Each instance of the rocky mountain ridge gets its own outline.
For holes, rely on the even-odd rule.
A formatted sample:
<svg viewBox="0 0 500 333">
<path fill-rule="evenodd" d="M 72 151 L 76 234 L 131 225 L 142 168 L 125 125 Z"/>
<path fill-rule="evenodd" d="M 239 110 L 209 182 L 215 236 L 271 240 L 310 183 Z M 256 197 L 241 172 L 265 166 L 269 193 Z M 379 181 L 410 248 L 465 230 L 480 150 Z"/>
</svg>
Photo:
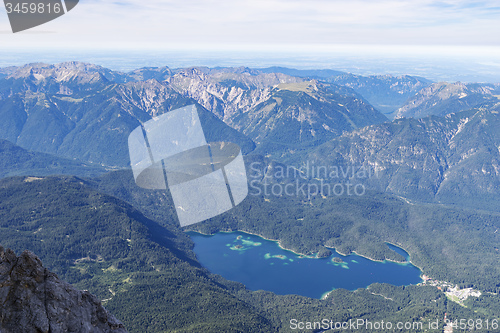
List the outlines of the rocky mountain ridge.
<svg viewBox="0 0 500 333">
<path fill-rule="evenodd" d="M 298 151 L 321 144 L 342 134 L 365 126 L 384 122 L 388 119 L 362 99 L 351 95 L 342 95 L 336 92 L 329 84 L 312 80 L 298 83 L 279 84 L 272 89 L 268 99 L 246 112 L 241 112 L 230 120 L 231 126 L 248 136 L 258 144 L 256 152 L 266 155 L 271 155 L 280 160 Z"/>
<path fill-rule="evenodd" d="M 372 189 L 395 194 L 412 200 L 459 204 L 473 208 L 483 208 L 497 210 L 500 196 L 500 139 L 498 128 L 500 124 L 500 103 L 494 109 L 477 109 L 439 117 L 433 116 L 420 119 L 399 119 L 394 122 L 371 126 L 345 134 L 318 147 L 297 161 L 308 161 L 317 165 L 340 166 L 361 166 L 375 170 L 377 176 L 362 181 Z"/>
<path fill-rule="evenodd" d="M 25 66 L 13 72 L 6 78 L 0 80 L 0 115 L 4 120 L 0 125 L 0 137 L 29 150 L 54 154 L 68 158 L 77 158 L 81 160 L 111 166 L 125 167 L 129 164 L 127 141 L 128 136 L 133 129 L 155 116 L 186 105 L 196 104 L 195 100 L 180 94 L 168 83 L 155 80 L 116 83 L 105 78 L 106 70 L 94 65 L 81 65 L 73 64 Z M 252 141 L 228 126 L 203 107 L 198 106 L 200 117 L 206 124 L 206 134 L 208 141 L 217 141 L 232 140 L 243 148 L 244 152 L 250 152 L 254 146 Z M 43 77 L 35 77 L 33 69 L 45 73 Z M 72 78 L 65 81 L 59 79 L 65 75 Z M 66 68 L 71 68 L 70 74 L 66 73 Z M 99 79 L 94 81 L 96 74 Z"/>
<path fill-rule="evenodd" d="M 418 92 L 412 97 L 402 106 L 396 111 L 396 118 L 410 117 L 415 118 L 421 118 L 430 115 L 442 116 L 479 107 L 493 106 L 500 101 L 500 84 L 466 84 L 459 82 L 454 83 L 441 82 L 434 83 L 424 88 Z"/>
<path fill-rule="evenodd" d="M 0 247 L 0 332 L 5 333 L 51 332 L 55 333 L 64 332 L 125 333 L 126 331 L 122 323 L 104 309 L 98 299 L 86 291 L 79 291 L 59 279 L 56 274 L 52 273 L 42 266 L 41 260 L 29 251 L 24 251 L 19 257 L 11 250 Z"/>
<path fill-rule="evenodd" d="M 265 73 L 245 68 L 232 68 L 212 69 L 200 67 L 172 70 L 165 68 L 145 68 L 125 74 L 108 70 L 99 66 L 81 63 L 64 63 L 56 65 L 34 64 L 3 70 L 8 76 L 0 80 L 0 116 L 5 120 L 0 126 L 0 138 L 8 140 L 26 149 L 94 162 L 109 166 L 128 166 L 127 145 L 127 135 L 141 123 L 170 110 L 191 104 L 199 104 L 199 112 L 210 121 L 206 135 L 217 141 L 233 139 L 244 148 L 244 154 L 252 151 L 254 146 L 252 140 L 263 146 L 261 152 L 266 154 L 278 149 L 277 156 L 284 152 L 322 143 L 347 131 L 387 120 L 382 115 L 352 90 L 336 85 L 278 73 Z M 273 103 L 276 107 L 270 112 L 266 111 Z M 272 133 L 261 136 L 270 128 Z"/>
<path fill-rule="evenodd" d="M 233 116 L 241 112 L 246 112 L 269 98 L 272 88 L 278 84 L 303 82 L 304 79 L 293 77 L 281 73 L 252 74 L 248 72 L 238 73 L 233 73 L 224 71 L 212 73 L 206 72 L 199 68 L 190 68 L 177 72 L 166 80 L 170 84 L 180 93 L 185 96 L 192 98 L 207 109 L 215 113 L 218 117 L 227 122 Z"/>
</svg>

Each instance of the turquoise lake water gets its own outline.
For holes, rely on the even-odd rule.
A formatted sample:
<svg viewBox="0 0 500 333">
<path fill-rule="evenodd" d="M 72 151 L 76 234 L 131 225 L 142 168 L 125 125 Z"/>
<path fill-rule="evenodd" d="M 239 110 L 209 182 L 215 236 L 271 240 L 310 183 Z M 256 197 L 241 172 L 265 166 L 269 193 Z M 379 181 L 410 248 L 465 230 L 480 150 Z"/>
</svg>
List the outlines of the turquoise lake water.
<svg viewBox="0 0 500 333">
<path fill-rule="evenodd" d="M 210 236 L 188 232 L 195 244 L 194 250 L 200 263 L 212 272 L 220 275 L 229 280 L 241 282 L 250 290 L 267 290 L 281 295 L 294 294 L 315 298 L 320 298 L 326 293 L 334 289 L 341 288 L 352 290 L 366 287 L 373 283 L 387 283 L 398 286 L 416 284 L 422 281 L 420 277 L 421 271 L 408 262 L 401 264 L 387 261 L 383 262 L 376 262 L 357 255 L 342 256 L 334 251 L 332 256 L 320 259 L 301 256 L 289 251 L 281 249 L 277 242 L 266 240 L 260 237 L 240 232 L 220 233 Z M 390 248 L 408 258 L 408 254 L 403 250 L 388 243 Z M 332 257 L 338 257 L 342 259 L 343 263 L 332 262 Z"/>
</svg>

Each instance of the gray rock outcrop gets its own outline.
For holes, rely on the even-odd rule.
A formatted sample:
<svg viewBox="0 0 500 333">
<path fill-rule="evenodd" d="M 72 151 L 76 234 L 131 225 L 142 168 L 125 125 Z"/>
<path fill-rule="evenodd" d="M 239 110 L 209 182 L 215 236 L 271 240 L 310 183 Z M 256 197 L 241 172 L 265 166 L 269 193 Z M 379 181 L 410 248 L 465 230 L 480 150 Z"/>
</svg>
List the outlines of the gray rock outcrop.
<svg viewBox="0 0 500 333">
<path fill-rule="evenodd" d="M 48 333 L 71 332 L 87 332 L 98 333 L 102 332 L 125 333 L 126 331 L 122 323 L 104 309 L 99 300 L 87 291 L 78 291 L 66 282 L 60 280 L 57 275 L 44 268 L 40 259 L 29 251 L 24 251 L 19 257 L 11 250 L 0 247 L 0 333 L 44 332 Z"/>
</svg>

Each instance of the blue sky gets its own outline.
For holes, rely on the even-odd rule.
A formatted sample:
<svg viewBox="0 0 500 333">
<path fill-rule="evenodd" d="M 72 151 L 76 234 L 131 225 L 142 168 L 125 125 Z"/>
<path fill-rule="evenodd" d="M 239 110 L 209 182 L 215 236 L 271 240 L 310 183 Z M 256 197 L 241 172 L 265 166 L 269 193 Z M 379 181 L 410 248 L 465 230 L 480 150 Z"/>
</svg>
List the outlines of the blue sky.
<svg viewBox="0 0 500 333">
<path fill-rule="evenodd" d="M 71 47 L 92 48 L 201 48 L 205 49 L 240 48 L 277 48 L 285 45 L 298 48 L 302 45 L 332 45 L 345 44 L 368 45 L 500 45 L 500 5 L 498 0 L 473 1 L 453 0 L 436 1 L 432 0 L 277 0 L 197 0 L 126 0 L 118 1 L 82 0 L 75 9 L 61 18 L 23 33 L 11 34 L 5 9 L 0 9 L 0 46 L 11 48 L 66 48 Z"/>
</svg>

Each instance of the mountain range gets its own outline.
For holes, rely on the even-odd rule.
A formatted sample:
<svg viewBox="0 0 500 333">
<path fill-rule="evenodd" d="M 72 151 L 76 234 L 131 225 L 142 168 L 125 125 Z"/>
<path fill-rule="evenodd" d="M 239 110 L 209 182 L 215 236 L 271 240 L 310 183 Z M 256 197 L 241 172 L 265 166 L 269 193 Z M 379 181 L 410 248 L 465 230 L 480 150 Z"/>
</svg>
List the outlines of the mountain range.
<svg viewBox="0 0 500 333">
<path fill-rule="evenodd" d="M 434 83 L 419 91 L 405 102 L 396 112 L 396 118 L 408 117 L 415 118 L 421 118 L 431 115 L 444 116 L 451 113 L 455 113 L 475 108 L 484 108 L 493 107 L 500 102 L 500 84 L 477 84 L 451 83 L 442 82 L 438 83 Z"/>
<path fill-rule="evenodd" d="M 60 155 L 66 158 L 75 158 L 88 162 L 110 166 L 124 167 L 129 164 L 127 141 L 129 133 L 135 128 L 152 117 L 182 106 L 196 103 L 195 101 L 180 94 L 167 84 L 163 84 L 155 80 L 119 84 L 109 80 L 105 76 L 115 77 L 100 67 L 77 64 L 64 64 L 60 68 L 40 65 L 26 66 L 12 73 L 0 83 L 0 114 L 4 120 L 0 125 L 0 137 L 29 150 Z M 201 120 L 206 130 L 205 134 L 208 141 L 230 140 L 240 145 L 245 153 L 253 150 L 254 145 L 252 141 L 225 124 L 210 112 L 198 105 Z"/>
<path fill-rule="evenodd" d="M 463 205 L 471 207 L 498 210 L 500 195 L 500 138 L 498 129 L 500 125 L 500 102 L 492 109 L 473 109 L 442 117 L 428 117 L 420 119 L 404 118 L 388 123 L 366 127 L 343 135 L 315 148 L 296 160 L 297 167 L 306 161 L 318 165 L 347 167 L 352 166 L 363 166 L 367 169 L 373 169 L 375 176 L 360 180 L 370 188 L 399 195 L 412 200 Z"/>
<path fill-rule="evenodd" d="M 437 318 L 489 318 L 500 310 L 498 275 L 499 248 L 500 153 L 498 84 L 468 83 L 434 83 L 423 78 L 408 76 L 362 76 L 330 70 L 298 70 L 283 68 L 143 68 L 124 73 L 85 63 L 72 62 L 53 65 L 39 63 L 0 69 L 0 245 L 20 253 L 27 249 L 41 258 L 47 268 L 79 289 L 91 291 L 131 332 L 290 332 L 289 318 L 330 318 L 340 321 L 355 319 L 429 322 Z M 195 104 L 208 141 L 230 141 L 242 146 L 248 177 L 258 187 L 270 184 L 362 184 L 363 195 L 322 195 L 318 193 L 294 196 L 251 194 L 237 208 L 189 228 L 180 228 L 170 192 L 137 188 L 129 164 L 127 141 L 130 131 L 156 116 L 189 104 Z M 332 247 L 346 254 L 355 252 L 376 260 L 402 261 L 402 257 L 388 248 L 386 241 L 406 249 L 417 266 L 434 279 L 481 290 L 481 297 L 458 303 L 436 287 L 425 285 L 399 287 L 377 284 L 356 291 L 334 290 L 322 301 L 294 295 L 281 296 L 265 291 L 249 291 L 242 285 L 212 274 L 197 261 L 187 230 L 209 233 L 240 230 L 279 240 L 284 247 L 306 255 L 327 256 Z M 310 174 L 308 169 L 322 167 L 335 173 Z M 359 177 L 349 171 L 367 169 L 370 176 Z M 281 169 L 299 172 L 280 176 L 276 171 Z"/>
</svg>

